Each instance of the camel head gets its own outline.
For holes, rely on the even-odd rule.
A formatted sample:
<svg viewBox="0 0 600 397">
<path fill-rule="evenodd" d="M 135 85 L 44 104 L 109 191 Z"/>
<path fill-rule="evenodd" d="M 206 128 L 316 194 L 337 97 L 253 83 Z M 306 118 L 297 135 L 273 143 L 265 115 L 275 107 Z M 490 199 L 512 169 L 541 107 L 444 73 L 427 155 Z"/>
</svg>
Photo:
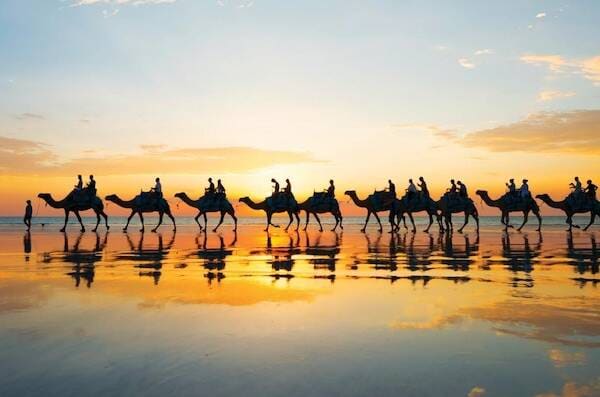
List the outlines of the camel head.
<svg viewBox="0 0 600 397">
<path fill-rule="evenodd" d="M 477 190 L 475 193 L 480 196 L 485 195 L 486 195 L 489 193 L 485 190 Z"/>
<path fill-rule="evenodd" d="M 187 196 L 186 193 L 182 192 L 179 192 L 175 194 L 174 197 L 182 199 L 183 197 Z"/>
<path fill-rule="evenodd" d="M 349 196 L 356 195 L 356 191 L 354 190 L 348 190 L 344 192 L 344 194 Z"/>
<path fill-rule="evenodd" d="M 109 195 L 108 195 L 104 198 L 108 201 L 114 202 L 118 198 L 116 194 L 111 194 Z"/>
<path fill-rule="evenodd" d="M 547 194 L 539 194 L 535 196 L 537 198 L 543 200 L 548 199 L 551 197 Z"/>
<path fill-rule="evenodd" d="M 44 199 L 42 200 L 47 200 L 51 198 L 51 194 L 49 193 L 40 193 L 36 196 L 39 198 Z"/>
<path fill-rule="evenodd" d="M 251 201 L 249 197 L 247 196 L 239 198 L 239 202 L 246 203 L 247 203 Z"/>
</svg>

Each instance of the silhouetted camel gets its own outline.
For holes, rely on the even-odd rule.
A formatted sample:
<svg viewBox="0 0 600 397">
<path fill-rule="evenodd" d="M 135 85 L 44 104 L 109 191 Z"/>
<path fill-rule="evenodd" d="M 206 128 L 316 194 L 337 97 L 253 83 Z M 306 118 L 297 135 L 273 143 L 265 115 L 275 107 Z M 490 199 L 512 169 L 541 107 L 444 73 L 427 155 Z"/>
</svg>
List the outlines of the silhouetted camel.
<svg viewBox="0 0 600 397">
<path fill-rule="evenodd" d="M 435 216 L 441 231 L 443 231 L 443 227 L 441 223 L 440 215 L 438 213 L 438 203 L 428 197 L 414 198 L 409 201 L 405 195 L 401 200 L 394 200 L 390 213 L 390 223 L 392 226 L 392 232 L 396 232 L 399 231 L 400 223 L 400 219 L 405 212 L 408 215 L 412 225 L 412 233 L 416 232 L 416 228 L 414 220 L 413 213 L 417 213 L 423 211 L 427 212 L 429 219 L 429 223 L 424 232 L 428 233 L 433 223 L 433 217 Z"/>
<path fill-rule="evenodd" d="M 235 211 L 231 203 L 225 198 L 219 198 L 203 196 L 196 200 L 191 199 L 185 192 L 181 192 L 174 195 L 188 205 L 199 210 L 198 213 L 194 219 L 202 231 L 202 227 L 198 219 L 202 214 L 205 222 L 204 228 L 207 229 L 207 218 L 206 213 L 215 212 L 220 212 L 220 220 L 213 230 L 215 233 L 219 227 L 223 222 L 225 214 L 229 214 L 232 218 L 234 222 L 234 231 L 237 231 L 237 218 L 235 215 Z"/>
<path fill-rule="evenodd" d="M 60 229 L 61 233 L 65 231 L 70 212 L 74 212 L 81 226 L 81 232 L 86 232 L 79 212 L 92 209 L 95 213 L 97 218 L 97 223 L 93 230 L 96 231 L 100 222 L 100 215 L 104 218 L 107 230 L 109 229 L 108 218 L 104 210 L 104 205 L 102 201 L 99 197 L 95 197 L 91 200 L 79 201 L 75 200 L 72 193 L 66 196 L 63 200 L 57 201 L 52 198 L 51 194 L 47 193 L 41 193 L 37 195 L 40 198 L 53 208 L 59 209 L 63 209 L 65 213 L 65 219 L 63 228 Z"/>
<path fill-rule="evenodd" d="M 320 220 L 318 216 L 319 213 L 331 213 L 335 219 L 335 226 L 330 230 L 335 231 L 339 224 L 340 228 L 344 229 L 342 224 L 343 218 L 340 210 L 338 201 L 332 197 L 326 196 L 322 193 L 319 193 L 320 196 L 314 195 L 298 205 L 299 210 L 304 210 L 306 213 L 306 224 L 303 230 L 307 230 L 308 225 L 311 213 L 315 218 L 319 225 L 320 231 L 324 231 Z"/>
<path fill-rule="evenodd" d="M 272 218 L 273 214 L 287 212 L 289 217 L 289 222 L 285 229 L 287 232 L 293 221 L 293 216 L 296 216 L 297 224 L 296 230 L 298 230 L 300 221 L 298 213 L 299 211 L 297 203 L 293 197 L 287 198 L 277 198 L 278 202 L 274 203 L 272 196 L 262 201 L 257 203 L 248 197 L 243 197 L 238 200 L 255 210 L 262 210 L 266 212 L 267 218 L 267 226 L 265 231 L 268 231 L 270 226 L 279 227 L 279 226 L 272 223 Z"/>
<path fill-rule="evenodd" d="M 472 199 L 465 197 L 460 197 L 456 200 L 453 200 L 443 197 L 436 203 L 440 211 L 441 215 L 444 219 L 448 232 L 453 232 L 452 214 L 457 213 L 464 213 L 465 219 L 464 224 L 459 228 L 458 232 L 461 233 L 467 225 L 469 221 L 469 217 L 472 216 L 476 223 L 476 231 L 479 232 L 479 220 L 478 211 Z"/>
<path fill-rule="evenodd" d="M 537 231 L 541 231 L 542 219 L 540 214 L 539 207 L 533 198 L 517 200 L 511 199 L 506 194 L 499 199 L 495 200 L 491 199 L 487 191 L 483 190 L 477 190 L 476 192 L 488 206 L 499 208 L 501 211 L 501 222 L 505 225 L 505 230 L 512 227 L 509 222 L 509 216 L 510 212 L 522 212 L 524 217 L 523 223 L 521 225 L 517 230 L 521 230 L 527 222 L 530 211 L 534 213 L 538 220 L 538 226 Z"/>
<path fill-rule="evenodd" d="M 387 192 L 376 192 L 370 195 L 364 200 L 359 199 L 355 190 L 349 190 L 344 193 L 350 197 L 356 206 L 364 208 L 368 211 L 364 226 L 360 231 L 365 232 L 369 220 L 372 213 L 374 215 L 379 225 L 379 232 L 383 231 L 380 219 L 377 213 L 379 212 L 391 210 L 394 200 L 393 196 Z"/>
<path fill-rule="evenodd" d="M 143 213 L 148 212 L 159 212 L 159 221 L 156 227 L 151 232 L 155 232 L 162 223 L 164 213 L 173 221 L 173 231 L 176 231 L 176 224 L 168 203 L 164 198 L 149 200 L 151 199 L 145 199 L 139 195 L 131 200 L 124 200 L 120 198 L 115 194 L 106 196 L 106 200 L 113 202 L 120 207 L 132 209 L 132 211 L 128 218 L 123 231 L 127 231 L 128 226 L 132 218 L 136 213 L 138 214 L 142 225 L 141 232 L 144 232 L 145 228 L 144 222 Z"/>
<path fill-rule="evenodd" d="M 589 202 L 579 208 L 574 208 L 568 203 L 567 199 L 560 201 L 555 201 L 547 194 L 540 194 L 535 197 L 543 201 L 550 207 L 562 210 L 566 214 L 567 218 L 566 222 L 569 226 L 569 231 L 571 231 L 573 227 L 580 228 L 578 225 L 573 225 L 572 220 L 573 215 L 580 213 L 584 213 L 591 212 L 591 218 L 589 224 L 582 230 L 587 231 L 590 226 L 594 223 L 596 216 L 600 216 L 600 202 L 596 200 L 595 202 Z"/>
</svg>

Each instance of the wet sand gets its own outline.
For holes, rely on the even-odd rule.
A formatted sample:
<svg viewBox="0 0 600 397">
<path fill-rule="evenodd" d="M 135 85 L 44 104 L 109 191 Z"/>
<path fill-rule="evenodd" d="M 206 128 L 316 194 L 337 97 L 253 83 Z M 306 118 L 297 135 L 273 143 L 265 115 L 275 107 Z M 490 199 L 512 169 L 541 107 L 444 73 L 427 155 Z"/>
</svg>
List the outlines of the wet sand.
<svg viewBox="0 0 600 397">
<path fill-rule="evenodd" d="M 235 235 L 227 225 L 220 233 L 199 233 L 194 226 L 181 226 L 175 235 L 167 227 L 160 234 L 135 232 L 59 233 L 57 227 L 37 228 L 29 235 L 16 226 L 0 227 L 0 395 L 166 395 L 338 395 L 469 396 L 600 395 L 600 301 L 598 268 L 600 251 L 595 232 L 565 232 L 563 227 L 550 227 L 541 234 L 533 231 L 504 233 L 497 227 L 485 226 L 477 236 L 470 227 L 466 234 L 440 235 L 436 233 L 360 233 L 358 225 L 350 225 L 341 233 L 311 231 L 295 233 L 276 229 L 267 235 L 259 225 L 243 225 Z"/>
</svg>

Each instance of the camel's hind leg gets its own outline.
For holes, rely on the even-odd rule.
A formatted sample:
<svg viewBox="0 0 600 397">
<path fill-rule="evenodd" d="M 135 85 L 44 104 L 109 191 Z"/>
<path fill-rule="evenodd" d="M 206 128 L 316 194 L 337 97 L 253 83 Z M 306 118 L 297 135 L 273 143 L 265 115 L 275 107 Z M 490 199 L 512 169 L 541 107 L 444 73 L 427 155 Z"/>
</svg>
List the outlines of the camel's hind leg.
<svg viewBox="0 0 600 397">
<path fill-rule="evenodd" d="M 429 223 L 427 227 L 424 231 L 426 233 L 428 233 L 433 223 L 433 216 L 431 212 L 428 212 L 429 219 Z"/>
<path fill-rule="evenodd" d="M 79 211 L 74 211 L 75 214 L 81 227 L 80 231 L 83 232 L 85 232 L 85 228 L 83 224 L 82 219 L 79 213 Z"/>
<path fill-rule="evenodd" d="M 371 215 L 371 211 L 370 212 L 369 210 L 366 218 L 365 223 L 362 229 L 361 228 L 361 232 L 365 232 L 366 230 L 367 225 L 369 221 Z"/>
<path fill-rule="evenodd" d="M 142 227 L 141 226 L 140 232 L 144 233 L 143 232 L 145 231 L 145 227 L 144 218 L 142 212 L 143 211 L 139 211 L 138 213 Z"/>
<path fill-rule="evenodd" d="M 412 228 L 412 233 L 415 233 L 416 231 L 416 226 L 414 220 L 414 218 L 411 212 L 408 212 L 408 216 L 411 222 Z"/>
<path fill-rule="evenodd" d="M 591 213 L 590 221 L 587 226 L 582 229 L 585 231 L 587 231 L 595 221 L 595 219 L 597 215 L 593 210 Z"/>
<path fill-rule="evenodd" d="M 95 226 L 92 230 L 94 232 L 96 232 L 99 226 L 100 220 L 100 215 L 98 211 L 94 211 L 97 219 L 97 222 Z"/>
<path fill-rule="evenodd" d="M 159 219 L 158 223 L 155 228 L 154 228 L 150 231 L 155 232 L 157 231 L 157 230 L 161 225 L 163 221 L 164 212 L 160 211 L 159 212 Z"/>
<path fill-rule="evenodd" d="M 388 219 L 390 224 L 391 229 L 389 233 L 395 233 L 397 229 L 396 221 L 395 220 L 397 216 L 396 212 L 394 210 L 390 210 Z"/>
<path fill-rule="evenodd" d="M 310 214 L 308 210 L 304 211 L 306 212 L 306 221 L 305 226 L 303 230 L 306 231 L 308 227 L 310 218 Z"/>
<path fill-rule="evenodd" d="M 238 220 L 233 210 L 227 213 L 231 216 L 234 222 L 234 226 L 233 231 L 236 232 L 237 230 L 237 224 Z"/>
<path fill-rule="evenodd" d="M 323 228 L 319 217 L 317 213 L 313 213 L 313 214 L 317 221 L 319 225 L 320 231 L 321 233 L 323 230 Z"/>
<path fill-rule="evenodd" d="M 200 232 L 201 230 L 202 232 L 203 228 L 199 220 L 199 218 L 202 214 L 202 211 L 199 211 L 197 215 L 194 218 L 195 222 L 198 224 Z"/>
<path fill-rule="evenodd" d="M 466 211 L 465 210 L 464 217 L 465 215 L 465 219 L 464 223 L 460 229 L 459 227 L 458 233 L 462 233 L 464 228 L 466 227 L 469 221 L 469 213 Z"/>
<path fill-rule="evenodd" d="M 539 210 L 535 210 L 534 213 L 538 220 L 538 229 L 537 227 L 536 231 L 541 231 L 542 225 L 542 218 Z"/>
<path fill-rule="evenodd" d="M 523 214 L 524 218 L 523 222 L 520 227 L 517 228 L 517 231 L 521 231 L 523 227 L 524 227 L 528 220 L 529 212 L 529 210 L 525 210 L 527 211 L 523 211 Z"/>
<path fill-rule="evenodd" d="M 379 233 L 382 233 L 383 230 L 381 222 L 379 217 L 377 213 L 378 212 L 375 212 L 373 213 L 378 223 L 379 227 Z"/>
<path fill-rule="evenodd" d="M 60 230 L 61 232 L 65 232 L 69 217 L 70 211 L 65 209 L 65 215 L 64 224 L 62 228 Z"/>
<path fill-rule="evenodd" d="M 226 212 L 225 211 L 221 211 L 220 214 L 220 219 L 218 223 L 213 230 L 213 232 L 216 232 L 217 230 L 223 222 L 224 218 Z"/>
</svg>

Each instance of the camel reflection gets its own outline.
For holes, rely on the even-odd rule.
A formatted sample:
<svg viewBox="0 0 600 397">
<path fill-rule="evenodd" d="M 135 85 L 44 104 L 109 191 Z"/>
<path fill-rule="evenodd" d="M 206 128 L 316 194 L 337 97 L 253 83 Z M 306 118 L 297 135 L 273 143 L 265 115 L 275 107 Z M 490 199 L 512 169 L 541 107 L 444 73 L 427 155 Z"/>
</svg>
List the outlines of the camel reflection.
<svg viewBox="0 0 600 397">
<path fill-rule="evenodd" d="M 472 243 L 468 234 L 460 235 L 464 240 L 464 246 L 456 246 L 453 241 L 453 233 L 449 232 L 439 237 L 441 251 L 443 252 L 443 259 L 440 261 L 450 269 L 456 271 L 468 271 L 471 263 L 475 260 L 479 252 L 479 232 L 475 236 L 475 241 Z"/>
<path fill-rule="evenodd" d="M 265 252 L 272 257 L 268 262 L 271 265 L 272 269 L 278 272 L 282 270 L 289 272 L 291 272 L 294 266 L 295 261 L 293 257 L 296 255 L 301 254 L 300 243 L 300 236 L 298 231 L 288 234 L 288 245 L 273 245 L 272 235 L 267 234 L 267 243 Z M 288 279 L 292 276 L 288 274 L 287 276 L 277 275 L 276 278 L 284 277 Z"/>
<path fill-rule="evenodd" d="M 101 239 L 99 232 L 94 232 L 94 247 L 91 249 L 81 249 L 84 234 L 80 232 L 71 247 L 68 233 L 63 232 L 63 249 L 59 251 L 44 252 L 41 258 L 41 262 L 46 264 L 59 263 L 69 263 L 72 267 L 72 271 L 66 274 L 75 280 L 75 286 L 79 287 L 82 281 L 85 281 L 87 287 L 90 288 L 94 280 L 95 272 L 95 264 L 103 259 L 103 253 L 108 241 L 108 234 L 106 231 Z"/>
<path fill-rule="evenodd" d="M 597 274 L 599 265 L 598 260 L 600 256 L 600 248 L 597 246 L 594 233 L 589 236 L 590 242 L 589 246 L 577 247 L 574 241 L 572 232 L 567 232 L 566 236 L 567 244 L 567 257 L 575 261 L 576 268 L 576 272 L 582 274 L 589 272 L 593 274 Z"/>
<path fill-rule="evenodd" d="M 337 260 L 340 253 L 341 235 L 336 232 L 332 232 L 335 234 L 335 239 L 333 245 L 325 244 L 321 242 L 323 234 L 320 233 L 316 235 L 316 240 L 315 238 L 311 244 L 311 239 L 308 233 L 305 231 L 306 246 L 303 253 L 310 256 L 308 262 L 313 265 L 314 270 L 325 269 L 335 273 Z"/>
<path fill-rule="evenodd" d="M 541 233 L 537 233 L 537 241 L 532 247 L 527 234 L 520 235 L 523 241 L 522 244 L 515 244 L 511 239 L 510 233 L 504 232 L 502 236 L 502 256 L 507 269 L 515 275 L 511 279 L 513 287 L 523 287 L 530 288 L 534 286 L 534 280 L 531 273 L 534 269 L 533 264 L 539 257 L 542 251 L 543 238 Z"/>
<path fill-rule="evenodd" d="M 216 248 L 208 246 L 208 237 L 207 233 L 201 233 L 196 236 L 195 240 L 198 250 L 193 253 L 192 255 L 202 260 L 202 266 L 208 271 L 205 275 L 210 285 L 214 279 L 219 282 L 226 276 L 222 273 L 226 265 L 226 258 L 233 254 L 233 250 L 228 248 L 234 247 L 237 241 L 237 233 L 234 232 L 233 238 L 230 244 L 226 246 L 223 236 L 220 234 L 217 236 L 219 240 L 219 247 Z"/>
</svg>

